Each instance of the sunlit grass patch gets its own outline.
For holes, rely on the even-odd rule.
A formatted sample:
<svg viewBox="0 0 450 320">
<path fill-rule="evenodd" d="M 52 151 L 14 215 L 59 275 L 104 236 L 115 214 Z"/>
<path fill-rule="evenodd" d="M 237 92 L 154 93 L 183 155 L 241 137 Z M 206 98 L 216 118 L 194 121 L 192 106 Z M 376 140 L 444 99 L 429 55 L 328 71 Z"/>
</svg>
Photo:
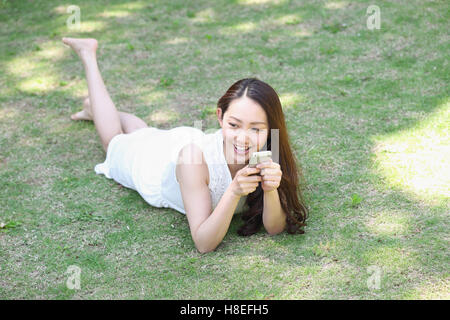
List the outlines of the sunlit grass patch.
<svg viewBox="0 0 450 320">
<path fill-rule="evenodd" d="M 409 266 L 414 264 L 414 256 L 412 255 L 406 250 L 396 245 L 382 244 L 377 245 L 379 246 L 368 247 L 361 257 L 367 266 L 376 266 L 383 270 L 385 273 L 400 272 L 408 268 Z"/>
<path fill-rule="evenodd" d="M 37 57 L 47 59 L 52 61 L 56 61 L 61 59 L 67 55 L 68 55 L 68 51 L 66 47 L 64 47 L 62 43 L 57 42 L 53 41 L 49 41 L 49 42 L 41 44 L 40 46 L 42 50 L 37 51 L 36 54 Z"/>
<path fill-rule="evenodd" d="M 276 24 L 281 25 L 294 25 L 298 24 L 302 21 L 301 16 L 300 18 L 298 14 L 288 14 L 290 15 L 286 15 L 282 16 L 274 21 Z"/>
<path fill-rule="evenodd" d="M 11 119 L 16 117 L 19 115 L 19 111 L 18 110 L 11 107 L 7 107 L 3 106 L 5 107 L 0 108 L 0 120 L 2 121 L 6 121 L 7 119 Z"/>
<path fill-rule="evenodd" d="M 175 37 L 175 38 L 167 40 L 166 42 L 165 40 L 165 43 L 170 44 L 176 45 L 177 44 L 183 43 L 187 43 L 191 41 L 189 38 L 185 37 Z"/>
<path fill-rule="evenodd" d="M 299 107 L 299 104 L 305 101 L 305 97 L 297 93 L 286 93 L 280 95 L 280 101 L 282 105 L 283 109 L 291 109 L 291 108 L 295 109 Z"/>
<path fill-rule="evenodd" d="M 376 139 L 377 143 L 375 150 L 377 168 L 385 178 L 388 183 L 412 193 L 418 198 L 431 203 L 448 200 L 450 196 L 450 137 L 449 133 L 450 123 L 450 102 L 448 100 L 441 105 L 428 117 L 412 127 Z"/>
<path fill-rule="evenodd" d="M 240 4 L 245 5 L 251 5 L 268 4 L 281 4 L 286 2 L 286 0 L 240 0 L 236 1 Z"/>
<path fill-rule="evenodd" d="M 216 13 L 213 8 L 206 8 L 195 13 L 195 16 L 191 18 L 191 21 L 195 23 L 200 23 L 213 22 L 216 18 Z"/>
<path fill-rule="evenodd" d="M 121 10 L 107 10 L 98 15 L 103 18 L 120 17 L 127 17 L 131 14 L 130 13 L 129 11 Z"/>
<path fill-rule="evenodd" d="M 148 117 L 151 122 L 155 123 L 155 127 L 156 126 L 169 123 L 177 119 L 177 113 L 170 110 L 158 110 L 154 112 Z"/>
<path fill-rule="evenodd" d="M 24 80 L 20 82 L 19 87 L 22 90 L 26 92 L 33 93 L 38 93 L 47 92 L 55 88 L 59 82 L 55 75 L 42 75 L 40 76 L 35 76 L 31 78 Z"/>
<path fill-rule="evenodd" d="M 253 31 L 257 29 L 258 25 L 256 23 L 252 22 L 242 22 L 244 23 L 239 23 L 235 25 L 228 27 L 221 28 L 219 32 L 223 35 L 230 36 L 236 35 L 236 33 L 248 33 Z"/>
<path fill-rule="evenodd" d="M 330 9 L 336 10 L 337 9 L 341 9 L 345 8 L 348 4 L 348 2 L 346 1 L 330 1 L 325 4 L 325 8 Z"/>
<path fill-rule="evenodd" d="M 442 279 L 438 278 L 434 278 L 424 281 L 419 285 L 414 287 L 414 288 L 405 293 L 405 299 L 413 299 L 436 300 L 450 300 L 450 279 L 448 278 Z"/>
<path fill-rule="evenodd" d="M 0 296 L 9 299 L 303 299 L 392 299 L 445 297 L 448 290 L 447 224 L 446 163 L 448 140 L 448 80 L 446 12 L 444 2 L 394 1 L 383 3 L 381 30 L 368 30 L 365 22 L 368 3 L 336 0 L 308 0 L 158 1 L 84 0 L 78 4 L 81 10 L 81 29 L 67 27 L 67 6 L 58 1 L 0 1 L 0 70 L 0 223 L 19 222 L 0 235 Z M 263 229 L 252 237 L 237 237 L 236 230 L 242 223 L 239 216 L 232 220 L 230 230 L 216 251 L 202 255 L 196 251 L 185 216 L 169 209 L 150 207 L 138 193 L 94 173 L 94 166 L 106 158 L 93 122 L 70 120 L 70 115 L 82 108 L 82 102 L 88 93 L 83 66 L 75 52 L 61 44 L 62 36 L 93 37 L 99 39 L 98 60 L 103 79 L 118 110 L 135 114 L 149 125 L 167 129 L 202 121 L 205 133 L 215 132 L 219 125 L 215 113 L 218 99 L 234 81 L 254 76 L 270 84 L 279 93 L 293 148 L 305 175 L 307 206 L 311 209 L 304 235 L 267 235 Z M 81 291 L 66 288 L 67 266 L 75 264 L 82 269 Z M 369 266 L 381 269 L 381 289 L 368 289 Z"/>
<path fill-rule="evenodd" d="M 377 213 L 375 217 L 372 218 L 368 221 L 367 226 L 368 230 L 374 234 L 380 236 L 388 236 L 386 237 L 395 236 L 402 236 L 407 235 L 410 227 L 410 222 L 408 221 L 412 218 L 408 214 L 404 212 L 394 211 L 385 211 L 385 210 Z"/>
</svg>

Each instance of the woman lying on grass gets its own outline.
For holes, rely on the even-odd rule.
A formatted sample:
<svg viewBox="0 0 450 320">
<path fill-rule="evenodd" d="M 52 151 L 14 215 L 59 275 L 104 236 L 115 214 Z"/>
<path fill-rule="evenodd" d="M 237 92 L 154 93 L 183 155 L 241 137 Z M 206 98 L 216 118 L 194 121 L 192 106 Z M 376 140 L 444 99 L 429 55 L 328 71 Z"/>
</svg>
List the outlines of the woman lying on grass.
<svg viewBox="0 0 450 320">
<path fill-rule="evenodd" d="M 94 171 L 138 192 L 151 205 L 157 207 L 169 207 L 186 214 L 193 240 L 198 251 L 204 253 L 214 250 L 221 242 L 227 232 L 234 212 L 243 212 L 244 225 L 237 231 L 239 235 L 246 236 L 256 233 L 262 224 L 269 234 L 274 235 L 286 230 L 290 233 L 303 233 L 307 212 L 298 183 L 300 176 L 290 145 L 279 97 L 271 86 L 255 78 L 241 80 L 234 83 L 218 101 L 217 116 L 221 129 L 207 135 L 197 128 L 184 126 L 166 130 L 150 127 L 141 119 L 131 114 L 117 111 L 104 85 L 96 60 L 97 41 L 92 39 L 63 38 L 63 42 L 74 50 L 83 62 L 87 79 L 89 98 L 85 100 L 83 110 L 71 116 L 72 120 L 93 120 L 107 157 L 105 162 L 97 165 Z M 269 160 L 252 169 L 247 165 L 252 152 L 272 149 L 271 129 L 278 129 L 278 136 L 273 146 L 278 143 L 279 163 Z"/>
</svg>

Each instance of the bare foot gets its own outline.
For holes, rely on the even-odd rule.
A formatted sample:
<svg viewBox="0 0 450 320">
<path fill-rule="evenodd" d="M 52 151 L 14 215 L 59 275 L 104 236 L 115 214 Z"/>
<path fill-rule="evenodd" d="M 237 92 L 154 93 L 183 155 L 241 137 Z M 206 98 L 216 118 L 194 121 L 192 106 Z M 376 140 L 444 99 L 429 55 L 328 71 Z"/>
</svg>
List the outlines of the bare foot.
<svg viewBox="0 0 450 320">
<path fill-rule="evenodd" d="M 90 103 L 89 97 L 84 100 L 83 106 L 83 110 L 71 115 L 71 119 L 74 120 L 86 120 L 91 121 L 93 120 Z"/>
<path fill-rule="evenodd" d="M 71 47 L 78 55 L 82 60 L 88 55 L 95 54 L 98 46 L 98 43 L 96 39 L 88 38 L 69 38 L 63 37 L 65 38 L 62 38 L 63 43 Z"/>
</svg>

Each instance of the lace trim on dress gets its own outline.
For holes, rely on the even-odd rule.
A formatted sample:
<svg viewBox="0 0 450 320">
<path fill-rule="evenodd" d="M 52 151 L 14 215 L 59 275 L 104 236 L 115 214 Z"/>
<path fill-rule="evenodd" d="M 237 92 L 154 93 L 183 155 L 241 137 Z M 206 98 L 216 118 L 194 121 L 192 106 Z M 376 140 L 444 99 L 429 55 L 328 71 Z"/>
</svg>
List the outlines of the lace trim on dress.
<svg viewBox="0 0 450 320">
<path fill-rule="evenodd" d="M 223 139 L 221 129 L 219 129 L 216 133 L 206 136 L 203 142 L 203 151 L 206 162 L 208 166 L 209 176 L 209 183 L 208 187 L 210 191 L 212 206 L 213 211 L 231 182 L 231 177 L 223 153 Z"/>
</svg>

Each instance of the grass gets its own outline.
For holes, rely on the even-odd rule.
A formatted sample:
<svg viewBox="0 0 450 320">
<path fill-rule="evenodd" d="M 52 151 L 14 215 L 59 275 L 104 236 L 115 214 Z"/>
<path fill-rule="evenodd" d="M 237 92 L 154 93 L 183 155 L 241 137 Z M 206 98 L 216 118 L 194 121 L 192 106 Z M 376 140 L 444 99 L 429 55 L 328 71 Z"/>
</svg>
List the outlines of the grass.
<svg viewBox="0 0 450 320">
<path fill-rule="evenodd" d="M 251 0 L 186 2 L 182 1 L 77 1 L 82 16 L 79 30 L 68 30 L 66 6 L 59 1 L 2 1 L 0 8 L 0 299 L 427 299 L 448 299 L 450 289 L 448 245 L 449 180 L 449 77 L 448 6 L 446 1 L 377 1 L 381 11 L 381 30 L 366 29 L 366 10 L 371 1 L 263 1 Z M 152 126 L 163 128 L 194 124 L 195 119 L 203 119 L 204 129 L 218 127 L 214 112 L 218 98 L 238 79 L 255 76 L 272 85 L 280 94 L 293 148 L 302 164 L 307 183 L 306 197 L 311 211 L 305 235 L 292 236 L 285 233 L 272 237 L 263 232 L 245 239 L 235 234 L 242 221 L 236 216 L 225 239 L 215 252 L 201 256 L 195 249 L 185 216 L 172 210 L 149 207 L 138 194 L 94 173 L 94 166 L 105 159 L 93 123 L 71 121 L 69 115 L 80 109 L 87 90 L 81 63 L 73 53 L 59 42 L 62 36 L 93 37 L 99 39 L 99 66 L 118 110 L 136 113 Z M 72 264 L 81 268 L 81 289 L 72 291 L 66 286 L 67 270 Z M 368 285 L 374 270 L 380 270 L 379 290 Z"/>
</svg>

